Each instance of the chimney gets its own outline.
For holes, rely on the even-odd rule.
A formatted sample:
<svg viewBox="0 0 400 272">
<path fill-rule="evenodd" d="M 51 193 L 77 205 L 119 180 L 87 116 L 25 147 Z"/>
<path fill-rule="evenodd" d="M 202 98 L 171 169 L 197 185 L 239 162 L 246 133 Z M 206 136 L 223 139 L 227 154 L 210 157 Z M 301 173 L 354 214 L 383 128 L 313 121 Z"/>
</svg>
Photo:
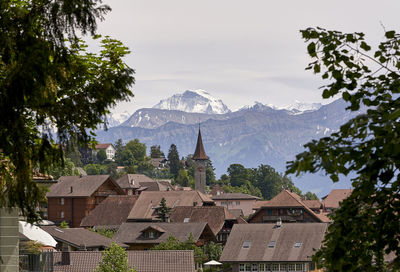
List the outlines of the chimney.
<svg viewBox="0 0 400 272">
<path fill-rule="evenodd" d="M 70 193 L 73 193 L 73 187 L 71 185 L 70 189 Z"/>
<path fill-rule="evenodd" d="M 279 219 L 276 223 L 275 227 L 278 228 L 280 228 L 282 225 L 282 221 L 280 217 Z"/>
<path fill-rule="evenodd" d="M 71 265 L 70 255 L 70 251 L 69 251 L 68 247 L 63 247 L 61 259 L 61 265 Z"/>
</svg>

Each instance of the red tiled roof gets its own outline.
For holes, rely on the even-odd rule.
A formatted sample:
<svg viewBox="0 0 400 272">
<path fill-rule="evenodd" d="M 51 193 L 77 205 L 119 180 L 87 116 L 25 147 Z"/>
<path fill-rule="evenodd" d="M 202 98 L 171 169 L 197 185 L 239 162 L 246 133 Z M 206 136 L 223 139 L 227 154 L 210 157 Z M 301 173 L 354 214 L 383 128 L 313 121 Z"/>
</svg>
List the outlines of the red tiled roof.
<svg viewBox="0 0 400 272">
<path fill-rule="evenodd" d="M 352 189 L 334 189 L 328 195 L 324 197 L 322 202 L 325 207 L 326 208 L 335 209 L 339 208 L 339 204 L 345 199 L 352 193 Z"/>
<path fill-rule="evenodd" d="M 138 196 L 128 195 L 110 195 L 103 201 L 85 217 L 83 219 L 80 225 L 81 227 L 112 228 L 118 228 L 124 222 L 125 222 L 136 201 L 138 198 Z"/>
<path fill-rule="evenodd" d="M 260 198 L 258 197 L 242 193 L 223 193 L 225 194 L 216 195 L 212 196 L 212 199 L 215 200 L 259 200 Z"/>
<path fill-rule="evenodd" d="M 111 143 L 106 143 L 102 144 L 98 144 L 94 147 L 97 149 L 105 149 L 109 147 L 109 146 L 113 146 L 112 145 Z"/>
<path fill-rule="evenodd" d="M 320 209 L 322 205 L 322 203 L 318 200 L 303 200 L 302 202 L 308 207 L 312 209 Z"/>
<path fill-rule="evenodd" d="M 135 268 L 137 272 L 194 272 L 194 255 L 192 250 L 177 250 L 159 251 L 155 250 L 145 251 L 138 251 L 127 251 L 128 262 L 130 266 Z M 76 251 L 68 253 L 70 254 L 71 265 L 61 265 L 61 252 L 54 252 L 54 257 L 53 261 L 54 265 L 54 272 L 86 272 L 95 270 L 102 258 L 102 253 L 99 251 Z"/>
</svg>

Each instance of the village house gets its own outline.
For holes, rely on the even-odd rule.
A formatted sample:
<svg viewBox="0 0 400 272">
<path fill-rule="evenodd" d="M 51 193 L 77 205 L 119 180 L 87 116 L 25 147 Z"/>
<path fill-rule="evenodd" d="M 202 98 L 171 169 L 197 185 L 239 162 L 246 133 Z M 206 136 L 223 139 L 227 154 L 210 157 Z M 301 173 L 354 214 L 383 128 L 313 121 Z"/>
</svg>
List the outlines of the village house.
<svg viewBox="0 0 400 272">
<path fill-rule="evenodd" d="M 93 152 L 93 156 L 95 156 L 100 150 L 104 150 L 106 154 L 107 158 L 107 160 L 114 161 L 115 154 L 116 150 L 114 146 L 110 143 L 107 143 L 103 144 L 98 144 L 95 146 L 95 150 L 91 151 Z"/>
<path fill-rule="evenodd" d="M 322 202 L 324 210 L 329 213 L 339 208 L 340 203 L 347 198 L 351 194 L 353 190 L 351 189 L 333 189 L 327 196 L 323 197 L 322 198 Z"/>
<path fill-rule="evenodd" d="M 62 251 L 75 251 L 79 250 L 84 251 L 100 251 L 110 247 L 111 243 L 116 241 L 95 232 L 82 228 L 62 228 L 55 226 L 41 226 L 42 229 L 48 233 L 58 242 L 56 248 L 57 250 Z M 121 243 L 117 243 L 122 247 L 127 248 L 128 246 Z"/>
<path fill-rule="evenodd" d="M 266 271 L 270 272 L 285 271 L 323 271 L 316 269 L 316 265 L 312 261 L 312 256 L 321 246 L 327 227 L 327 223 L 307 223 L 309 224 L 296 223 L 286 224 L 235 224 L 223 250 L 220 262 L 232 264 L 232 272 L 243 272 Z"/>
<path fill-rule="evenodd" d="M 283 222 L 330 222 L 330 219 L 323 213 L 316 213 L 306 205 L 296 193 L 291 192 L 287 190 L 282 190 L 281 192 L 269 201 L 260 201 L 255 204 L 254 208 L 256 211 L 248 220 L 249 223 L 274 223 L 279 220 Z"/>
<path fill-rule="evenodd" d="M 127 174 L 118 179 L 117 182 L 121 188 L 125 191 L 127 195 L 139 195 L 143 191 L 169 191 L 174 189 L 170 182 L 165 180 L 161 181 L 157 181 L 150 178 L 145 175 L 141 174 Z"/>
<path fill-rule="evenodd" d="M 206 222 L 200 223 L 172 223 L 150 222 L 127 222 L 122 224 L 117 233 L 115 234 L 114 239 L 119 242 L 129 245 L 129 250 L 147 250 L 167 240 L 171 235 L 182 242 L 186 241 L 191 236 L 192 236 L 197 246 L 201 246 L 206 243 L 212 241 L 216 241 L 215 236 L 208 224 Z"/>
<path fill-rule="evenodd" d="M 50 190 L 47 194 L 48 202 L 48 219 L 58 224 L 64 221 L 68 223 L 70 227 L 79 227 L 82 219 L 92 210 L 104 200 L 108 195 L 124 195 L 124 192 L 110 176 L 106 175 L 94 175 L 90 176 L 64 176 L 59 178 L 59 182 L 51 186 Z"/>
<path fill-rule="evenodd" d="M 176 222 L 185 223 L 192 223 L 207 222 L 216 237 L 217 241 L 221 243 L 225 244 L 227 239 L 234 224 L 248 224 L 242 217 L 236 217 L 231 213 L 224 207 L 218 206 L 179 206 L 171 210 L 170 216 L 170 221 L 174 223 Z"/>
<path fill-rule="evenodd" d="M 241 209 L 244 215 L 244 216 L 248 216 L 253 213 L 253 207 L 256 201 L 261 199 L 259 197 L 253 196 L 247 194 L 241 193 L 225 193 L 223 194 L 218 194 L 212 197 L 212 200 L 214 200 L 217 206 L 223 206 L 227 208 L 228 209 Z"/>
<path fill-rule="evenodd" d="M 91 211 L 90 211 L 88 215 L 82 219 L 80 226 L 87 228 L 91 227 L 95 229 L 113 229 L 117 230 L 122 223 L 126 222 L 128 216 L 130 212 L 134 206 L 139 196 L 131 195 L 110 195 L 95 208 Z"/>
<path fill-rule="evenodd" d="M 134 207 L 131 211 L 128 216 L 127 221 L 136 222 L 161 221 L 158 217 L 158 209 L 162 198 L 165 198 L 167 207 L 174 208 L 180 206 L 211 206 L 215 205 L 213 201 L 207 196 L 197 191 L 145 191 L 140 194 L 138 199 Z"/>
<path fill-rule="evenodd" d="M 194 255 L 192 250 L 174 250 L 162 251 L 152 250 L 150 251 L 127 251 L 128 264 L 138 272 L 194 272 Z M 52 260 L 54 272 L 83 272 L 94 271 L 99 264 L 102 258 L 101 252 L 97 251 L 76 251 L 72 252 L 54 252 Z"/>
<path fill-rule="evenodd" d="M 151 157 L 150 162 L 156 170 L 157 169 L 162 169 L 166 167 L 167 167 L 168 162 L 166 158 L 152 158 Z"/>
</svg>

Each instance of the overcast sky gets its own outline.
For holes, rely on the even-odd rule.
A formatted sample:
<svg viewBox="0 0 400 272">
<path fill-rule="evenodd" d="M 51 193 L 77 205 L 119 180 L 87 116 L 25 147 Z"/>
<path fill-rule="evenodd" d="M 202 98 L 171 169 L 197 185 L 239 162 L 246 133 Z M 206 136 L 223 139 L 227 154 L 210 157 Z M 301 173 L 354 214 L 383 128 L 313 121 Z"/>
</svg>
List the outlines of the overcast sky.
<svg viewBox="0 0 400 272">
<path fill-rule="evenodd" d="M 399 30 L 400 0 L 327 1 L 319 0 L 314 1 L 222 0 L 107 0 L 112 10 L 99 25 L 99 32 L 122 41 L 132 52 L 126 59 L 127 64 L 136 70 L 136 84 L 132 87 L 135 97 L 128 103 L 120 103 L 115 111 L 127 110 L 131 113 L 140 108 L 153 106 L 162 99 L 189 89 L 204 89 L 214 96 L 223 100 L 231 110 L 236 110 L 242 106 L 251 104 L 255 101 L 280 106 L 286 105 L 298 100 L 302 102 L 321 102 L 321 92 L 317 89 L 323 82 L 310 72 L 304 70 L 310 60 L 306 53 L 306 46 L 300 35 L 299 30 L 311 26 L 316 26 L 348 32 L 361 31 L 366 33 L 368 42 L 375 43 L 383 37 L 384 33 L 382 25 L 388 30 Z"/>
</svg>

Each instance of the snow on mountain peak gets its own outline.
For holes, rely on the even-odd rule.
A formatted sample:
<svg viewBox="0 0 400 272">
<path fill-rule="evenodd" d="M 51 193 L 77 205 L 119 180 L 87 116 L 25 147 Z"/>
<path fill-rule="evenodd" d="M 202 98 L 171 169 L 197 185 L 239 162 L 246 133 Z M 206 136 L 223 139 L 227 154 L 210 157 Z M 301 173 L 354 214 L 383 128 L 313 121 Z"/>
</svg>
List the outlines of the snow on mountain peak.
<svg viewBox="0 0 400 272">
<path fill-rule="evenodd" d="M 299 114 L 303 113 L 307 111 L 315 111 L 319 109 L 322 105 L 321 103 L 306 103 L 295 100 L 295 102 L 291 104 L 280 108 L 280 109 L 284 109 L 287 110 L 293 114 Z"/>
<path fill-rule="evenodd" d="M 120 113 L 115 112 L 111 112 L 111 113 L 107 115 L 108 126 L 110 127 L 114 127 L 119 125 L 121 124 L 128 119 L 131 115 L 132 114 L 127 111 L 124 111 Z"/>
<path fill-rule="evenodd" d="M 176 94 L 166 99 L 161 100 L 157 105 L 153 106 L 153 108 L 171 110 L 177 110 L 187 112 L 196 113 L 219 114 L 224 114 L 230 112 L 229 108 L 223 103 L 221 99 L 217 99 L 212 96 L 207 92 L 203 90 L 199 89 L 197 90 L 187 90 L 181 94 Z"/>
</svg>

